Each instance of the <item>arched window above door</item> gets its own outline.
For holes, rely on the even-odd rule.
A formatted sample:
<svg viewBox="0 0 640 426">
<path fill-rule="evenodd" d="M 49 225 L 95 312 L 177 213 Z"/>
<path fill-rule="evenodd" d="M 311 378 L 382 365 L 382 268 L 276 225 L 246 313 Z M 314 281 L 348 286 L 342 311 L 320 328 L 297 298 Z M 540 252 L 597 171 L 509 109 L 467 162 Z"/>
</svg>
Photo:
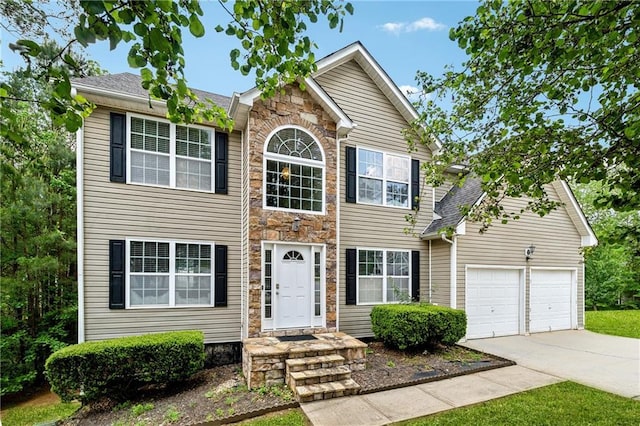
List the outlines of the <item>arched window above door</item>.
<svg viewBox="0 0 640 426">
<path fill-rule="evenodd" d="M 273 133 L 266 143 L 265 156 L 265 207 L 320 213 L 324 212 L 324 155 L 320 145 L 311 134 L 297 127 L 284 127 Z"/>
</svg>

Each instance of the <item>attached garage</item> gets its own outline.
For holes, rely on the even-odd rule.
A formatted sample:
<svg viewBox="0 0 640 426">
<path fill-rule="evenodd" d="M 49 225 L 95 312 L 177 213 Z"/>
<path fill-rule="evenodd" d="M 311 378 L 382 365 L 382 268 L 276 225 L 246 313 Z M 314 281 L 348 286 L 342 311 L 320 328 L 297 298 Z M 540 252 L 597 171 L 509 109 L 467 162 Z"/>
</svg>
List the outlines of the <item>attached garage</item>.
<svg viewBox="0 0 640 426">
<path fill-rule="evenodd" d="M 521 308 L 524 304 L 524 270 L 516 268 L 488 267 L 474 267 L 466 268 L 466 289 L 467 339 L 503 336 L 519 334 L 522 330 L 523 318 L 523 312 Z"/>
<path fill-rule="evenodd" d="M 540 269 L 532 268 L 530 286 L 530 320 L 529 329 L 530 333 L 572 329 L 577 321 L 574 307 L 576 306 L 575 283 L 576 269 Z"/>
</svg>

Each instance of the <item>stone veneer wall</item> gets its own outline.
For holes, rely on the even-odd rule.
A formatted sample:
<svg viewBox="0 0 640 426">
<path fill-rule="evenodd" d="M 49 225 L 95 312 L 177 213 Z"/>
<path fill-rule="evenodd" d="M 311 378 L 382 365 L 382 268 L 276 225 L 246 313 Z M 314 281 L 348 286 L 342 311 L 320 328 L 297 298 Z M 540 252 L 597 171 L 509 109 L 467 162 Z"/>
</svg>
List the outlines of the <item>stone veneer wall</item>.
<svg viewBox="0 0 640 426">
<path fill-rule="evenodd" d="M 337 163 L 336 140 L 336 124 L 319 104 L 314 101 L 310 94 L 299 89 L 296 84 L 285 87 L 285 93 L 264 101 L 258 99 L 253 105 L 249 119 L 249 242 L 249 269 L 248 306 L 249 320 L 248 333 L 249 337 L 261 336 L 261 276 L 262 262 L 261 241 L 275 241 L 326 244 L 326 330 L 317 328 L 299 331 L 299 333 L 326 331 L 336 331 L 336 283 L 337 279 L 336 256 L 336 210 L 337 192 L 336 171 Z M 263 209 L 263 160 L 264 146 L 271 132 L 275 129 L 287 125 L 295 125 L 303 128 L 317 139 L 323 148 L 325 159 L 325 215 L 309 214 Z M 291 229 L 295 216 L 301 219 L 299 231 L 294 233 Z"/>
</svg>

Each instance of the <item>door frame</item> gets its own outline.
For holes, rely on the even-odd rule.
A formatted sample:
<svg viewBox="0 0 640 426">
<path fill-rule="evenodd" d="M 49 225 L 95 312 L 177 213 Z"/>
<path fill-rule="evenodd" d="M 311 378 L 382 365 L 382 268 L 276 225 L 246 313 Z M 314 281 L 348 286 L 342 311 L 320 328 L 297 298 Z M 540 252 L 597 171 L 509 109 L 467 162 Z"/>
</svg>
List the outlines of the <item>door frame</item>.
<svg viewBox="0 0 640 426">
<path fill-rule="evenodd" d="M 577 284 L 578 268 L 566 267 L 529 267 L 529 280 L 528 284 L 529 288 L 528 295 L 529 293 L 528 308 L 530 312 L 532 302 L 531 291 L 533 284 L 533 276 L 535 271 L 568 271 L 571 273 L 570 294 L 570 329 L 577 329 L 578 325 L 577 312 L 578 308 L 577 301 Z M 529 314 L 529 322 L 527 325 L 527 331 L 530 332 L 531 318 Z"/>
<path fill-rule="evenodd" d="M 326 328 L 326 244 L 303 243 L 284 241 L 262 241 L 261 244 L 261 307 L 260 311 L 261 325 L 261 331 L 269 331 L 293 329 L 316 328 Z M 275 295 L 275 279 L 278 275 L 278 268 L 275 255 L 278 251 L 278 246 L 288 246 L 311 247 L 311 258 L 309 264 L 311 281 L 309 288 L 309 308 L 311 311 L 310 319 L 310 324 L 299 327 L 280 327 L 277 323 L 277 314 L 278 304 Z M 265 281 L 266 277 L 265 258 L 265 254 L 266 250 L 272 250 L 271 265 L 272 290 L 271 297 L 271 316 L 267 318 L 265 310 Z M 319 296 L 320 310 L 320 315 L 315 315 L 315 306 L 316 302 L 315 295 L 315 262 L 316 252 L 320 257 L 320 292 Z"/>
<path fill-rule="evenodd" d="M 525 318 L 526 274 L 526 266 L 519 266 L 480 264 L 465 264 L 465 278 L 464 286 L 465 292 L 464 296 L 465 302 L 465 313 L 468 312 L 469 303 L 468 290 L 468 269 L 496 269 L 517 270 L 519 274 L 518 293 L 519 291 L 518 304 L 518 335 L 522 335 L 526 333 Z M 468 339 L 465 332 L 464 340 Z"/>
</svg>

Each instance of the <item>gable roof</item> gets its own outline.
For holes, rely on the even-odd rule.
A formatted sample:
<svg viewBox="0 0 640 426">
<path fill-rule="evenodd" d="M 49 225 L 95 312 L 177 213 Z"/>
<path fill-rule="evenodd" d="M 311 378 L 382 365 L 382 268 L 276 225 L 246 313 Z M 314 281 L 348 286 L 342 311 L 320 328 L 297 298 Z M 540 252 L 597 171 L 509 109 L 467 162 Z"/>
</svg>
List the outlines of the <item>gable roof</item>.
<svg viewBox="0 0 640 426">
<path fill-rule="evenodd" d="M 481 186 L 481 180 L 476 177 L 467 177 L 462 187 L 455 185 L 435 206 L 434 213 L 440 217 L 433 220 L 422 232 L 421 238 L 428 239 L 439 236 L 441 229 L 449 227 L 456 227 L 466 220 L 460 210 L 461 206 L 473 206 L 481 200 L 485 194 Z M 568 215 L 581 237 L 581 246 L 595 246 L 598 242 L 596 237 L 573 193 L 567 183 L 563 181 L 556 181 L 551 184 L 564 204 Z"/>
<path fill-rule="evenodd" d="M 149 93 L 141 85 L 142 81 L 141 76 L 126 72 L 125 73 L 111 74 L 74 79 L 72 82 L 74 87 L 80 91 L 101 95 L 109 95 L 113 96 L 118 94 L 131 100 L 135 100 L 149 102 Z M 231 101 L 230 97 L 214 93 L 192 88 L 191 90 L 201 99 L 210 99 L 218 105 L 226 109 L 229 107 Z"/>
<path fill-rule="evenodd" d="M 452 226 L 455 227 L 463 221 L 464 217 L 460 209 L 461 206 L 471 206 L 475 205 L 484 193 L 481 186 L 481 179 L 473 177 L 468 177 L 462 186 L 454 185 L 450 191 L 438 202 L 436 202 L 434 211 L 440 218 L 435 219 L 426 227 L 421 236 L 426 237 L 437 234 L 441 229 Z"/>
</svg>

